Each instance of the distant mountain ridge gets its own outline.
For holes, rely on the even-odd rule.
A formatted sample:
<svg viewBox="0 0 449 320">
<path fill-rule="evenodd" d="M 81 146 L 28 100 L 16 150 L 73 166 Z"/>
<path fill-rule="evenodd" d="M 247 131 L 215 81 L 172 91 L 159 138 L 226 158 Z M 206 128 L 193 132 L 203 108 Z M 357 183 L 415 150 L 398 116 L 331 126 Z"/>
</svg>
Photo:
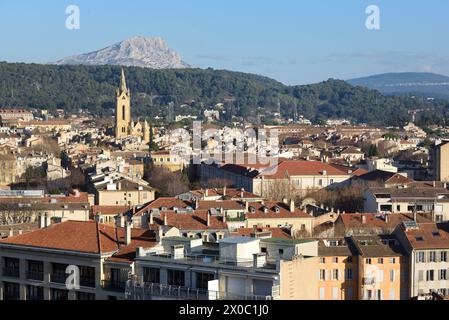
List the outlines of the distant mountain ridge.
<svg viewBox="0 0 449 320">
<path fill-rule="evenodd" d="M 400 95 L 405 94 L 423 96 L 427 98 L 436 98 L 449 99 L 449 77 L 433 73 L 407 72 L 403 73 L 388 73 L 348 80 L 347 82 L 355 86 L 362 86 L 377 90 L 384 94 L 391 95 Z"/>
<path fill-rule="evenodd" d="M 136 36 L 107 47 L 97 51 L 78 55 L 59 60 L 54 64 L 61 65 L 108 65 L 131 66 L 158 69 L 178 69 L 189 68 L 190 66 L 182 60 L 181 56 L 170 48 L 164 39 L 160 37 L 150 38 L 140 36 Z"/>
</svg>

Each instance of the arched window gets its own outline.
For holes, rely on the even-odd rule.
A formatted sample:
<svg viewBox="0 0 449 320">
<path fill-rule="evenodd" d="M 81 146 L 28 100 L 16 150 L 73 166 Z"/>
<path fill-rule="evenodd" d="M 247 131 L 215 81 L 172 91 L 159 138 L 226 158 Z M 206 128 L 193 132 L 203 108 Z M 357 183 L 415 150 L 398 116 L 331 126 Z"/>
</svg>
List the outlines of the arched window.
<svg viewBox="0 0 449 320">
<path fill-rule="evenodd" d="M 122 107 L 122 120 L 125 121 L 125 112 L 126 108 L 124 104 Z"/>
</svg>

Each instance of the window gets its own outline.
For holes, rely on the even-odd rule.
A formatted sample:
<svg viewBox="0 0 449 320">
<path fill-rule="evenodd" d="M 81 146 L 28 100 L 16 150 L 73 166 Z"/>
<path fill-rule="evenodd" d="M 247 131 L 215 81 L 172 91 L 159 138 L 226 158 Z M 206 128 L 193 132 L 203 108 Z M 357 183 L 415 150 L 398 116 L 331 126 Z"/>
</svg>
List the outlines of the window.
<svg viewBox="0 0 449 320">
<path fill-rule="evenodd" d="M 334 179 L 330 179 L 330 183 L 331 185 L 334 184 Z"/>
<path fill-rule="evenodd" d="M 44 300 L 43 287 L 35 286 L 31 285 L 27 285 L 26 300 Z"/>
<path fill-rule="evenodd" d="M 384 280 L 384 274 L 383 270 L 378 270 L 377 275 L 378 273 L 378 282 L 383 282 Z"/>
<path fill-rule="evenodd" d="M 324 258 L 326 257 L 320 257 L 320 263 L 323 264 L 324 264 L 326 259 Z"/>
<path fill-rule="evenodd" d="M 348 287 L 346 291 L 346 299 L 349 300 L 353 299 L 353 292 L 352 287 Z"/>
<path fill-rule="evenodd" d="M 346 280 L 353 280 L 353 270 L 351 269 L 346 269 Z"/>
<path fill-rule="evenodd" d="M 144 282 L 153 283 L 160 283 L 160 269 L 158 268 L 149 268 L 145 267 L 143 268 Z"/>
<path fill-rule="evenodd" d="M 399 212 L 401 211 L 401 206 L 399 205 L 396 206 L 396 211 Z"/>
<path fill-rule="evenodd" d="M 378 264 L 383 264 L 383 258 L 378 258 L 378 262 L 377 260 Z"/>
<path fill-rule="evenodd" d="M 212 280 L 214 280 L 214 274 L 208 273 L 197 272 L 196 275 L 196 288 L 199 289 L 208 290 L 208 282 Z"/>
<path fill-rule="evenodd" d="M 426 275 L 426 281 L 434 281 L 434 270 L 427 270 Z"/>
<path fill-rule="evenodd" d="M 125 121 L 126 119 L 125 118 L 126 108 L 124 104 L 122 107 L 122 120 Z"/>
<path fill-rule="evenodd" d="M 185 285 L 185 272 L 180 270 L 167 270 L 167 281 L 169 285 L 180 286 L 182 286 L 181 287 Z"/>
<path fill-rule="evenodd" d="M 395 264 L 396 260 L 395 262 L 395 258 L 390 258 L 390 262 L 389 260 L 390 264 Z"/>
<path fill-rule="evenodd" d="M 425 261 L 425 253 L 423 252 L 418 252 L 416 256 L 416 262 L 419 263 L 424 263 Z"/>
<path fill-rule="evenodd" d="M 325 281 L 326 279 L 326 270 L 322 269 L 320 271 L 320 280 Z"/>
<path fill-rule="evenodd" d="M 346 261 L 348 263 L 352 263 L 353 259 L 352 261 L 352 257 L 348 257 Z"/>
<path fill-rule="evenodd" d="M 418 273 L 418 281 L 423 281 L 424 279 L 424 274 L 423 270 L 420 270 Z"/>
<path fill-rule="evenodd" d="M 333 263 L 338 263 L 338 257 L 334 257 L 333 259 Z"/>
<path fill-rule="evenodd" d="M 369 258 L 366 259 L 366 264 L 371 264 L 371 259 Z"/>
<path fill-rule="evenodd" d="M 441 251 L 440 254 L 440 261 L 443 262 L 447 262 L 447 251 Z"/>
<path fill-rule="evenodd" d="M 283 255 L 284 254 L 284 250 L 283 249 L 279 249 L 279 255 Z"/>
<path fill-rule="evenodd" d="M 320 288 L 319 291 L 319 295 L 321 300 L 324 300 L 325 298 L 325 288 Z"/>
<path fill-rule="evenodd" d="M 95 300 L 95 294 L 91 293 L 81 292 L 77 292 L 76 295 L 76 299 L 80 301 L 91 301 Z"/>
<path fill-rule="evenodd" d="M 395 280 L 395 270 L 390 270 L 390 282 L 394 282 Z"/>
<path fill-rule="evenodd" d="M 51 289 L 51 300 L 68 300 L 68 290 L 56 289 Z"/>
<path fill-rule="evenodd" d="M 338 287 L 333 287 L 332 292 L 332 298 L 335 300 L 339 299 L 338 298 Z"/>
<path fill-rule="evenodd" d="M 395 291 L 394 289 L 390 289 L 389 294 L 389 299 L 391 300 L 395 300 Z"/>
<path fill-rule="evenodd" d="M 318 184 L 320 186 L 324 185 L 323 184 L 323 180 L 321 179 L 319 179 Z"/>
<path fill-rule="evenodd" d="M 436 253 L 435 251 L 431 251 L 430 253 L 429 251 L 429 262 L 436 262 Z"/>
<path fill-rule="evenodd" d="M 439 272 L 439 280 L 447 280 L 447 270 L 445 269 L 441 269 Z"/>
<path fill-rule="evenodd" d="M 383 297 L 382 290 L 380 290 L 380 289 L 376 291 L 376 300 L 382 300 Z"/>
<path fill-rule="evenodd" d="M 333 280 L 339 280 L 339 270 L 337 269 L 333 269 L 333 273 L 332 271 L 333 276 Z"/>
</svg>

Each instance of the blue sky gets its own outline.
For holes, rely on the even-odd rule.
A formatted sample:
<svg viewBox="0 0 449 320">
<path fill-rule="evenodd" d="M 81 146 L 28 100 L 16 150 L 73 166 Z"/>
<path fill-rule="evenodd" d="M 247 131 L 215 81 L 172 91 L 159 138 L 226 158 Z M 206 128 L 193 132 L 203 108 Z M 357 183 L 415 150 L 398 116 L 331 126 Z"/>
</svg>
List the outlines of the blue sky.
<svg viewBox="0 0 449 320">
<path fill-rule="evenodd" d="M 93 51 L 135 35 L 152 36 L 161 36 L 190 64 L 202 68 L 209 67 L 255 73 L 269 76 L 288 84 L 312 83 L 332 78 L 346 79 L 384 72 L 427 71 L 449 75 L 449 50 L 448 31 L 449 1 L 445 0 L 275 0 L 113 0 L 42 0 L 38 1 L 20 0 L 0 0 L 0 61 L 48 63 L 67 56 Z M 381 30 L 372 31 L 365 28 L 365 8 L 373 3 L 380 8 Z M 81 30 L 69 30 L 65 29 L 66 7 L 72 4 L 78 5 L 81 12 Z"/>
</svg>

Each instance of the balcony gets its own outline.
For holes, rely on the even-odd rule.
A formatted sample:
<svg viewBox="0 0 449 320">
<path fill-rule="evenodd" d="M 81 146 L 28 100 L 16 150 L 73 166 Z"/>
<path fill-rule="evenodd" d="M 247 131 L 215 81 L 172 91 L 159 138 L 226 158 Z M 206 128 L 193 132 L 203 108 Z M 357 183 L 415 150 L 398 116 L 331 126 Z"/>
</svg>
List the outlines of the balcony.
<svg viewBox="0 0 449 320">
<path fill-rule="evenodd" d="M 27 280 L 40 281 L 42 282 L 44 278 L 44 276 L 43 272 L 31 271 L 26 271 L 26 278 Z"/>
<path fill-rule="evenodd" d="M 103 280 L 102 283 L 102 287 L 104 290 L 116 292 L 121 292 L 125 293 L 126 287 L 126 282 L 112 281 L 107 280 Z"/>
<path fill-rule="evenodd" d="M 363 284 L 366 285 L 372 285 L 376 284 L 376 278 L 374 277 L 367 277 L 363 278 Z"/>
<path fill-rule="evenodd" d="M 17 268 L 3 268 L 3 276 L 8 277 L 15 278 L 19 278 L 20 274 L 20 270 Z"/>
<path fill-rule="evenodd" d="M 149 300 L 155 297 L 160 299 L 175 300 L 271 300 L 274 298 L 270 296 L 265 296 L 249 295 L 247 296 L 232 294 L 225 292 L 221 292 L 177 286 L 154 283 L 140 283 L 132 280 L 126 290 L 126 298 L 129 300 Z"/>
</svg>

